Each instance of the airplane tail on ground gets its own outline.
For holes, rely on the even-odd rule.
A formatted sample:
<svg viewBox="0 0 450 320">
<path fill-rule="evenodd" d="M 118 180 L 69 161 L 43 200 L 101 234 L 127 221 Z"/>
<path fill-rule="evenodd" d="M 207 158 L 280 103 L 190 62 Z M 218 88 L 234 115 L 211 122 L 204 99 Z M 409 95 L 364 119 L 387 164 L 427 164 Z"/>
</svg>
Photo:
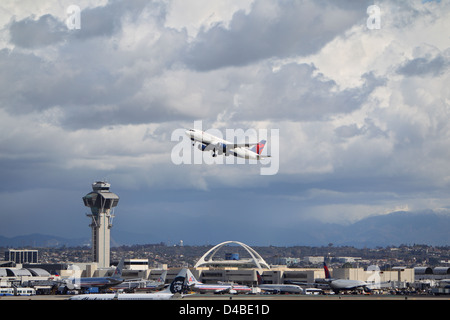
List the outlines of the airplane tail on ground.
<svg viewBox="0 0 450 320">
<path fill-rule="evenodd" d="M 260 275 L 258 271 L 257 272 L 257 284 L 260 285 L 264 283 L 262 276 Z"/>
<path fill-rule="evenodd" d="M 266 140 L 261 140 L 261 141 L 250 149 L 252 151 L 258 154 L 259 156 L 263 150 L 264 147 L 266 143 Z"/>
<path fill-rule="evenodd" d="M 200 284 L 202 283 L 198 281 L 189 269 L 187 269 L 187 276 L 186 274 L 187 282 L 187 286 L 191 286 L 196 284 Z"/>
<path fill-rule="evenodd" d="M 186 284 L 187 274 L 188 269 L 183 268 L 177 275 L 171 283 L 169 287 L 161 292 L 169 292 L 173 294 L 179 293 L 181 294 L 185 293 L 185 292 L 187 288 Z"/>
<path fill-rule="evenodd" d="M 327 279 L 331 279 L 331 276 L 327 266 L 325 262 L 323 263 L 325 274 L 325 278 Z"/>
<path fill-rule="evenodd" d="M 120 278 L 122 277 L 122 273 L 124 266 L 124 259 L 122 258 L 116 268 L 113 274 L 112 278 Z"/>
<path fill-rule="evenodd" d="M 167 270 L 164 270 L 163 272 L 158 279 L 157 282 L 161 283 L 165 283 L 166 278 L 167 274 Z"/>
</svg>

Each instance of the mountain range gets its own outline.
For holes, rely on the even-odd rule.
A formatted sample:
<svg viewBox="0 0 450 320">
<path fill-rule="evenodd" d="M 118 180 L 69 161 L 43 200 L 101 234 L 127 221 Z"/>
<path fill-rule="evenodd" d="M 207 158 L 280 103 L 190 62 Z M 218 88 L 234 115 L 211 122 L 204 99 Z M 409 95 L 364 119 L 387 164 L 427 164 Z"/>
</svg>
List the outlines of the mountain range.
<svg viewBox="0 0 450 320">
<path fill-rule="evenodd" d="M 384 215 L 371 216 L 348 225 L 328 224 L 319 224 L 313 227 L 307 226 L 304 235 L 304 241 L 309 243 L 309 245 L 325 245 L 329 242 L 339 246 L 370 247 L 379 247 L 419 244 L 424 244 L 436 246 L 450 245 L 450 215 L 431 211 L 414 212 L 404 211 L 399 211 Z"/>
<path fill-rule="evenodd" d="M 438 246 L 450 245 L 450 214 L 438 213 L 432 211 L 411 212 L 407 211 L 399 211 L 388 214 L 368 217 L 349 225 L 322 223 L 317 221 L 305 223 L 296 231 L 295 245 L 322 246 L 331 243 L 336 246 L 351 246 L 359 248 L 366 247 L 380 247 L 419 244 Z M 73 239 L 41 234 L 32 234 L 8 238 L 0 235 L 0 247 L 63 247 L 84 246 L 90 244 L 90 239 L 83 238 Z M 111 246 L 139 244 L 144 244 L 145 235 L 139 234 L 114 234 Z"/>
</svg>

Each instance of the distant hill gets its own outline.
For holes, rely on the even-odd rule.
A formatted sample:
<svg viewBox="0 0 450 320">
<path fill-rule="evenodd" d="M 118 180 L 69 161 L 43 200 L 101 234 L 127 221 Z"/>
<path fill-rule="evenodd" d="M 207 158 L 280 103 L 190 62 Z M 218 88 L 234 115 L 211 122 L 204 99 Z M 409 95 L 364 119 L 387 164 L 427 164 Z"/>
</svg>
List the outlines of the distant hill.
<svg viewBox="0 0 450 320">
<path fill-rule="evenodd" d="M 349 225 L 342 225 L 317 222 L 308 222 L 295 229 L 295 240 L 292 234 L 286 234 L 285 239 L 279 239 L 279 243 L 291 244 L 295 241 L 295 245 L 316 246 L 325 246 L 331 243 L 336 246 L 352 246 L 358 248 L 367 247 L 371 248 L 379 246 L 381 247 L 418 244 L 424 244 L 436 246 L 445 245 L 450 245 L 450 214 L 442 214 L 431 211 L 413 212 L 400 211 L 384 215 L 372 216 L 358 221 Z M 0 247 L 63 247 L 83 246 L 90 244 L 90 239 L 70 239 L 54 236 L 38 234 L 33 234 L 8 238 L 0 236 Z M 120 234 L 116 233 L 111 242 L 111 246 L 138 244 L 147 244 L 145 235 L 126 233 Z"/>
<path fill-rule="evenodd" d="M 328 243 L 332 243 L 337 246 L 372 247 L 378 246 L 383 247 L 394 245 L 426 244 L 435 246 L 442 245 L 450 245 L 450 215 L 437 213 L 432 211 L 416 212 L 411 212 L 399 211 L 384 215 L 372 216 L 358 221 L 352 224 L 343 226 L 344 225 L 321 223 L 313 223 L 313 225 L 306 224 L 302 229 L 300 243 L 304 243 L 308 245 L 325 245 Z"/>
<path fill-rule="evenodd" d="M 91 241 L 88 239 L 67 239 L 62 237 L 47 235 L 39 234 L 34 234 L 18 236 L 9 238 L 0 236 L 0 247 L 12 247 L 16 248 L 27 247 L 46 247 L 50 248 L 55 247 L 60 247 L 67 246 L 65 247 L 82 246 L 87 244 Z"/>
<path fill-rule="evenodd" d="M 355 246 L 361 247 L 363 245 L 369 247 L 408 244 L 449 245 L 450 245 L 450 215 L 437 213 L 431 211 L 419 212 L 408 212 L 400 211 L 384 215 L 369 217 L 346 227 L 341 234 L 340 239 L 337 243 L 342 245 L 351 243 Z"/>
</svg>

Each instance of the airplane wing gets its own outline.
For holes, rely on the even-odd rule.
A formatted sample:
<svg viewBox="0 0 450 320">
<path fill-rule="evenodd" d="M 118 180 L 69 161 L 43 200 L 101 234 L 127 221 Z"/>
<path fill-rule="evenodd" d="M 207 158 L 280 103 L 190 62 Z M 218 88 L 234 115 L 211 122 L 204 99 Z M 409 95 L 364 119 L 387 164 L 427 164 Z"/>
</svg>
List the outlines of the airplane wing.
<svg viewBox="0 0 450 320">
<path fill-rule="evenodd" d="M 328 288 L 330 287 L 329 282 L 313 282 L 313 283 L 289 280 L 285 282 L 288 284 L 292 284 L 297 285 L 303 287 L 322 288 Z"/>
<path fill-rule="evenodd" d="M 270 293 L 277 294 L 281 293 L 281 289 L 279 288 L 274 288 L 260 287 L 261 291 Z"/>
<path fill-rule="evenodd" d="M 213 138 L 214 139 L 208 140 L 199 140 L 198 142 L 202 143 L 206 145 L 223 146 L 225 146 L 229 148 L 246 147 L 257 145 L 260 142 L 253 142 L 237 143 L 231 142 L 226 140 Z"/>
<path fill-rule="evenodd" d="M 255 142 L 251 143 L 239 143 L 227 144 L 228 147 L 236 148 L 237 147 L 249 147 L 255 145 L 256 145 L 260 142 Z"/>
</svg>

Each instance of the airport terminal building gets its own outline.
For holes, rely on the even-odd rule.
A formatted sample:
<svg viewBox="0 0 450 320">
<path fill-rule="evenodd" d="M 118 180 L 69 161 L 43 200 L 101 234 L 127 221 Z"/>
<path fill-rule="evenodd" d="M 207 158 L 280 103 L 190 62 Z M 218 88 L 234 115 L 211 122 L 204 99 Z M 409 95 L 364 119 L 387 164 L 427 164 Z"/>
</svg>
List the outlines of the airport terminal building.
<svg viewBox="0 0 450 320">
<path fill-rule="evenodd" d="M 323 268 L 296 268 L 285 265 L 268 265 L 257 252 L 245 244 L 234 241 L 227 241 L 216 246 L 206 252 L 190 270 L 198 280 L 206 284 L 220 283 L 218 282 L 241 284 L 256 288 L 258 284 L 258 272 L 265 284 L 275 284 L 304 283 L 306 287 L 314 283 L 316 279 L 325 279 L 325 273 Z M 98 277 L 111 276 L 115 270 L 114 266 L 106 268 L 99 267 L 97 262 L 89 263 L 60 263 L 56 264 L 22 263 L 10 261 L 0 268 L 0 286 L 5 287 L 35 284 L 44 289 L 48 281 L 72 277 Z M 414 283 L 418 275 L 431 278 L 433 269 L 417 269 L 401 267 L 395 267 L 388 271 L 382 271 L 376 268 L 329 268 L 333 278 L 356 280 L 360 280 L 371 283 L 385 283 L 384 287 L 395 288 L 404 288 Z M 163 272 L 167 269 L 166 283 L 170 283 L 176 276 L 181 268 L 169 268 L 165 265 L 161 265 L 156 268 L 151 268 L 152 262 L 147 259 L 125 259 L 125 267 L 122 274 L 123 279 L 134 279 L 157 280 Z M 247 252 L 247 257 L 242 257 L 235 253 L 217 254 L 228 244 L 238 245 Z M 444 270 L 435 270 L 442 275 L 449 275 L 450 268 Z M 9 256 L 19 257 L 24 255 L 13 254 Z"/>
<path fill-rule="evenodd" d="M 114 216 L 114 209 L 118 204 L 120 197 L 110 191 L 110 184 L 104 181 L 97 181 L 92 184 L 92 191 L 85 195 L 82 199 L 85 206 L 90 208 L 90 213 L 86 215 L 91 219 L 92 243 L 92 263 L 65 263 L 43 264 L 38 261 L 38 250 L 17 250 L 11 249 L 7 251 L 3 262 L 0 261 L 0 287 L 24 286 L 30 285 L 48 289 L 60 279 L 75 277 L 101 277 L 110 276 L 115 272 L 115 267 L 110 265 L 111 261 L 110 252 L 110 232 Z M 280 265 L 269 265 L 258 252 L 246 244 L 236 241 L 225 241 L 208 250 L 190 270 L 198 280 L 206 284 L 211 284 L 220 282 L 242 284 L 251 287 L 258 285 L 258 274 L 266 284 L 283 284 L 296 283 L 313 284 L 315 280 L 325 278 L 324 268 L 295 268 L 298 258 L 279 258 Z M 418 270 L 402 267 L 393 268 L 389 271 L 382 271 L 375 268 L 340 268 L 330 269 L 333 278 L 388 283 L 393 287 L 405 287 L 414 282 L 417 274 L 428 278 L 434 271 L 429 269 Z M 132 279 L 157 280 L 163 272 L 167 269 L 166 283 L 170 283 L 176 276 L 181 268 L 168 268 L 166 264 L 152 269 L 153 262 L 148 259 L 126 259 L 122 276 L 125 280 Z M 323 257 L 306 257 L 310 263 L 323 263 Z M 342 257 L 342 262 L 353 262 L 358 258 L 348 257 Z M 239 254 L 237 250 L 223 252 L 224 248 L 234 247 L 239 249 L 243 254 Z M 449 269 L 443 270 L 435 270 L 448 277 Z"/>
</svg>

